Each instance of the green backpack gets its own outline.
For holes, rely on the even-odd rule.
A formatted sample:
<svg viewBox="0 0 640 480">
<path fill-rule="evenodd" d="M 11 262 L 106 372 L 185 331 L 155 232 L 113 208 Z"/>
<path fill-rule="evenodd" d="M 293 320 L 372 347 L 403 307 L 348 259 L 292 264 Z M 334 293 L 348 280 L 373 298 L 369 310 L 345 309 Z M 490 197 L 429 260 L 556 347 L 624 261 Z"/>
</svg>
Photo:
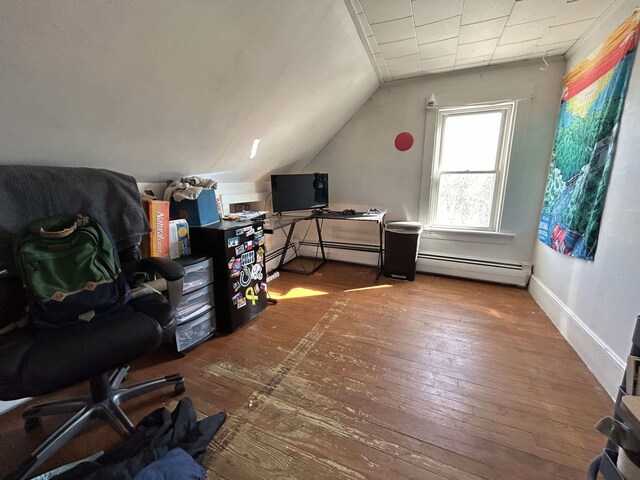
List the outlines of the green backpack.
<svg viewBox="0 0 640 480">
<path fill-rule="evenodd" d="M 16 262 L 20 276 L 27 290 L 29 298 L 29 317 L 38 326 L 50 328 L 64 326 L 83 320 L 87 321 L 128 301 L 129 289 L 121 274 L 118 256 L 110 237 L 95 219 L 83 215 L 59 215 L 36 220 L 28 224 L 16 237 Z"/>
</svg>

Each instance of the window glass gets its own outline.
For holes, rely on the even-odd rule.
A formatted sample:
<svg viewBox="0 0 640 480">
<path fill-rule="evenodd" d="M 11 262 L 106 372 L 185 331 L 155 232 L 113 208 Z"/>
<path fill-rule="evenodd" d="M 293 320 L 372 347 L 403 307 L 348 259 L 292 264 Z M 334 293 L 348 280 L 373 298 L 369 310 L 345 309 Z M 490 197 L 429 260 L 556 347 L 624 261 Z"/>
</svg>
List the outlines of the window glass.
<svg viewBox="0 0 640 480">
<path fill-rule="evenodd" d="M 503 112 L 499 111 L 477 113 L 451 114 L 444 117 L 441 145 L 440 171 L 488 171 L 495 170 L 500 142 Z"/>
<path fill-rule="evenodd" d="M 441 174 L 437 202 L 436 218 L 435 223 L 439 226 L 449 226 L 473 228 L 487 228 L 491 227 L 491 221 L 496 174 Z"/>
</svg>

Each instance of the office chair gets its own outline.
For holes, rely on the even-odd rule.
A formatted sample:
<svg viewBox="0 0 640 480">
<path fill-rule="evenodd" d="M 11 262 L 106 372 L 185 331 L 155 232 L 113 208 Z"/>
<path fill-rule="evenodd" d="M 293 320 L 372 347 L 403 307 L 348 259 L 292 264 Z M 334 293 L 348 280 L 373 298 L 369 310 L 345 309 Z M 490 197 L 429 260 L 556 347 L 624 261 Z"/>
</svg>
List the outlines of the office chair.
<svg viewBox="0 0 640 480">
<path fill-rule="evenodd" d="M 173 338 L 176 329 L 175 308 L 180 299 L 184 269 L 176 262 L 159 258 L 141 259 L 138 244 L 119 249 L 121 266 L 126 278 L 132 278 L 135 271 L 165 278 L 170 294 L 170 301 L 158 292 L 135 298 L 118 310 L 90 321 L 50 330 L 38 329 L 31 325 L 13 328 L 25 314 L 26 293 L 19 278 L 9 273 L 0 273 L 0 341 L 0 401 L 45 395 L 89 379 L 90 395 L 29 406 L 23 413 L 26 431 L 36 428 L 45 415 L 74 414 L 71 418 L 65 423 L 37 449 L 7 479 L 26 479 L 56 451 L 83 429 L 93 417 L 107 421 L 123 438 L 134 432 L 134 425 L 121 408 L 123 402 L 166 386 L 171 386 L 177 394 L 184 392 L 184 376 L 179 373 L 124 387 L 130 362 L 140 357 Z M 130 218 L 145 218 L 138 212 L 127 212 Z M 134 178 L 127 177 L 133 182 L 131 195 L 138 193 Z M 0 221 L 3 221 L 3 208 L 7 205 L 0 205 Z M 139 202 L 132 207 L 143 209 Z"/>
</svg>

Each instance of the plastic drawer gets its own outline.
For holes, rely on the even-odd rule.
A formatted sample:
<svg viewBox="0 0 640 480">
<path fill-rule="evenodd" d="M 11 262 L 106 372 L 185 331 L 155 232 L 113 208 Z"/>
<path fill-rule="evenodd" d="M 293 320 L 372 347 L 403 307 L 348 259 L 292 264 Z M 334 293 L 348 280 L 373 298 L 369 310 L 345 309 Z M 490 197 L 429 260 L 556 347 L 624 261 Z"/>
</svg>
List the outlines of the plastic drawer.
<svg viewBox="0 0 640 480">
<path fill-rule="evenodd" d="M 210 258 L 198 263 L 184 267 L 185 271 L 185 275 L 183 281 L 183 293 L 188 293 L 208 284 L 213 282 L 214 278 L 213 269 L 213 263 L 211 258 Z"/>
<path fill-rule="evenodd" d="M 178 326 L 175 334 L 177 351 L 182 352 L 209 338 L 215 331 L 216 322 L 215 317 L 215 310 L 210 310 L 210 311 L 191 321 Z"/>
<path fill-rule="evenodd" d="M 213 285 L 209 283 L 209 285 L 187 294 L 183 295 L 180 303 L 176 309 L 176 317 L 178 324 L 186 322 L 207 311 L 211 310 L 214 306 L 214 292 Z"/>
</svg>

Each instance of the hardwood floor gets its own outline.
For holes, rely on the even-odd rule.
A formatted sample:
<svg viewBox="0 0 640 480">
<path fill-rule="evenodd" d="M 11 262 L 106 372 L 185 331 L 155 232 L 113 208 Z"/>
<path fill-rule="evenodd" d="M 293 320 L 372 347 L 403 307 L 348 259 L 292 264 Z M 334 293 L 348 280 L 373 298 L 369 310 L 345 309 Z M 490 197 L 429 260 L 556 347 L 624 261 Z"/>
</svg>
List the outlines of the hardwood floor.
<svg viewBox="0 0 640 480">
<path fill-rule="evenodd" d="M 421 275 L 412 283 L 383 278 L 374 285 L 374 268 L 330 262 L 312 277 L 284 273 L 268 286 L 281 300 L 234 334 L 209 341 L 180 358 L 164 349 L 132 364 L 131 382 L 182 370 L 186 376 L 187 393 L 203 416 L 227 409 L 230 417 L 211 445 L 205 463 L 212 478 L 236 479 L 307 478 L 499 480 L 584 479 L 588 463 L 602 448 L 605 440 L 592 429 L 598 419 L 612 412 L 613 402 L 525 290 L 475 282 Z M 24 434 L 18 408 L 0 417 L 0 475 L 7 472 L 64 419 L 45 419 L 41 430 Z M 117 435 L 97 421 L 92 429 L 77 437 L 47 464 L 49 468 L 113 446 Z M 173 406 L 177 400 L 167 394 L 153 394 L 123 406 L 134 422 L 159 405 Z M 54 395 L 58 397 L 82 391 L 83 385 Z"/>
</svg>

